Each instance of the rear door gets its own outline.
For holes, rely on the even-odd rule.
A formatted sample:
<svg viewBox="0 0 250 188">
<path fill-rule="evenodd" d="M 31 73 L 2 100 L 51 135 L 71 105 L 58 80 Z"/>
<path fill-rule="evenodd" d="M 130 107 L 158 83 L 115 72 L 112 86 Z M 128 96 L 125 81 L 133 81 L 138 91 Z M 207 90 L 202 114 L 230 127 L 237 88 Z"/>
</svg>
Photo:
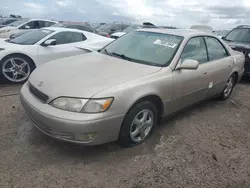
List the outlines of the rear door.
<svg viewBox="0 0 250 188">
<path fill-rule="evenodd" d="M 206 46 L 203 37 L 194 37 L 189 40 L 186 45 L 182 53 L 179 64 L 180 64 L 186 59 L 190 59 L 199 61 L 199 67 L 195 70 L 184 70 L 186 69 L 178 70 L 173 71 L 174 82 L 173 105 L 173 112 L 181 109 L 193 104 L 206 98 L 207 97 L 208 87 L 209 83 L 207 75 L 207 69 L 206 65 L 208 61 Z"/>
<path fill-rule="evenodd" d="M 38 57 L 40 64 L 47 62 L 51 60 L 67 57 L 84 53 L 84 51 L 78 48 L 75 47 L 80 44 L 87 39 L 82 33 L 78 32 L 71 32 L 66 31 L 68 32 L 63 32 L 57 33 L 49 38 L 50 39 L 56 39 L 57 44 L 53 46 L 39 46 L 38 55 Z"/>
<path fill-rule="evenodd" d="M 221 92 L 224 89 L 226 82 L 230 76 L 231 72 L 232 73 L 234 58 L 231 56 L 229 54 L 224 46 L 219 40 L 214 37 L 210 36 L 206 36 L 205 39 L 206 44 L 208 53 L 208 57 L 209 61 L 206 66 L 208 74 L 209 84 L 209 89 L 208 96 L 212 96 L 217 94 Z"/>
</svg>

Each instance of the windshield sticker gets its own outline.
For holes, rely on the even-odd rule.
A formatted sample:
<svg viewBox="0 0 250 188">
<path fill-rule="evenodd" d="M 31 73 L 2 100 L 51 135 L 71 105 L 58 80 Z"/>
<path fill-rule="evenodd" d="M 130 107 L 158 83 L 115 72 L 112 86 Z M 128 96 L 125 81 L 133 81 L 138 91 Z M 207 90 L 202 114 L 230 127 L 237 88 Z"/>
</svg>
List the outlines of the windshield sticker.
<svg viewBox="0 0 250 188">
<path fill-rule="evenodd" d="M 158 38 L 155 42 L 154 40 L 154 44 L 159 45 L 166 46 L 167 47 L 174 48 L 178 45 L 176 43 L 165 41 L 163 41 L 159 39 Z"/>
</svg>

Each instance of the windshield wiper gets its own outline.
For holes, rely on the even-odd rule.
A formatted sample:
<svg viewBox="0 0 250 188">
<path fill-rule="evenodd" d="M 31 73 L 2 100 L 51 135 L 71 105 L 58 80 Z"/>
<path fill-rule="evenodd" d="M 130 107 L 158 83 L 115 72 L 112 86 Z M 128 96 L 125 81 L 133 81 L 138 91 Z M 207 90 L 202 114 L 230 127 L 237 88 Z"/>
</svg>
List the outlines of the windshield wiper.
<svg viewBox="0 0 250 188">
<path fill-rule="evenodd" d="M 103 49 L 106 54 L 111 56 L 111 55 L 106 49 L 105 47 L 104 49 Z"/>
<path fill-rule="evenodd" d="M 132 61 L 137 61 L 133 59 L 128 57 L 123 54 L 119 54 L 114 52 L 112 54 L 121 58 L 125 60 Z"/>
</svg>

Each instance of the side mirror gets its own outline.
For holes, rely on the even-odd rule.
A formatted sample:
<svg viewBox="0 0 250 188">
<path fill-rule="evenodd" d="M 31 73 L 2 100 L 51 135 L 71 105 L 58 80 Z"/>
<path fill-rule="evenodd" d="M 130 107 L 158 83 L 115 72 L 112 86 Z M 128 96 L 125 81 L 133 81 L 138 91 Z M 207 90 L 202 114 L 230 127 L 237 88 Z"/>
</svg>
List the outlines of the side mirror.
<svg viewBox="0 0 250 188">
<path fill-rule="evenodd" d="M 43 45 L 43 46 L 47 46 L 56 45 L 56 39 L 49 39 L 45 41 Z"/>
<path fill-rule="evenodd" d="M 27 25 L 23 28 L 27 29 L 30 29 L 30 26 Z"/>
<path fill-rule="evenodd" d="M 175 70 L 180 70 L 184 69 L 189 70 L 196 70 L 199 66 L 199 62 L 195 60 L 189 59 L 187 59 L 183 61 L 182 64 Z"/>
</svg>

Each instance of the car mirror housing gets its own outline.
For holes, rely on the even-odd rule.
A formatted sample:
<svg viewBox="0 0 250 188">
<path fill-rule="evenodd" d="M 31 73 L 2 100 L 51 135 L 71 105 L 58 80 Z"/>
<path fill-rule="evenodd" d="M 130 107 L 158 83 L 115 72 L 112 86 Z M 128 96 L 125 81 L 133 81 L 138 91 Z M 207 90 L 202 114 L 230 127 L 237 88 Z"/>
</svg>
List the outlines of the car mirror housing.
<svg viewBox="0 0 250 188">
<path fill-rule="evenodd" d="M 43 46 L 47 46 L 56 45 L 56 39 L 49 39 L 45 41 L 43 45 Z"/>
<path fill-rule="evenodd" d="M 196 70 L 199 66 L 199 62 L 197 60 L 187 59 L 183 61 L 182 64 L 176 69 L 179 70 L 185 69 L 188 70 Z"/>
</svg>

